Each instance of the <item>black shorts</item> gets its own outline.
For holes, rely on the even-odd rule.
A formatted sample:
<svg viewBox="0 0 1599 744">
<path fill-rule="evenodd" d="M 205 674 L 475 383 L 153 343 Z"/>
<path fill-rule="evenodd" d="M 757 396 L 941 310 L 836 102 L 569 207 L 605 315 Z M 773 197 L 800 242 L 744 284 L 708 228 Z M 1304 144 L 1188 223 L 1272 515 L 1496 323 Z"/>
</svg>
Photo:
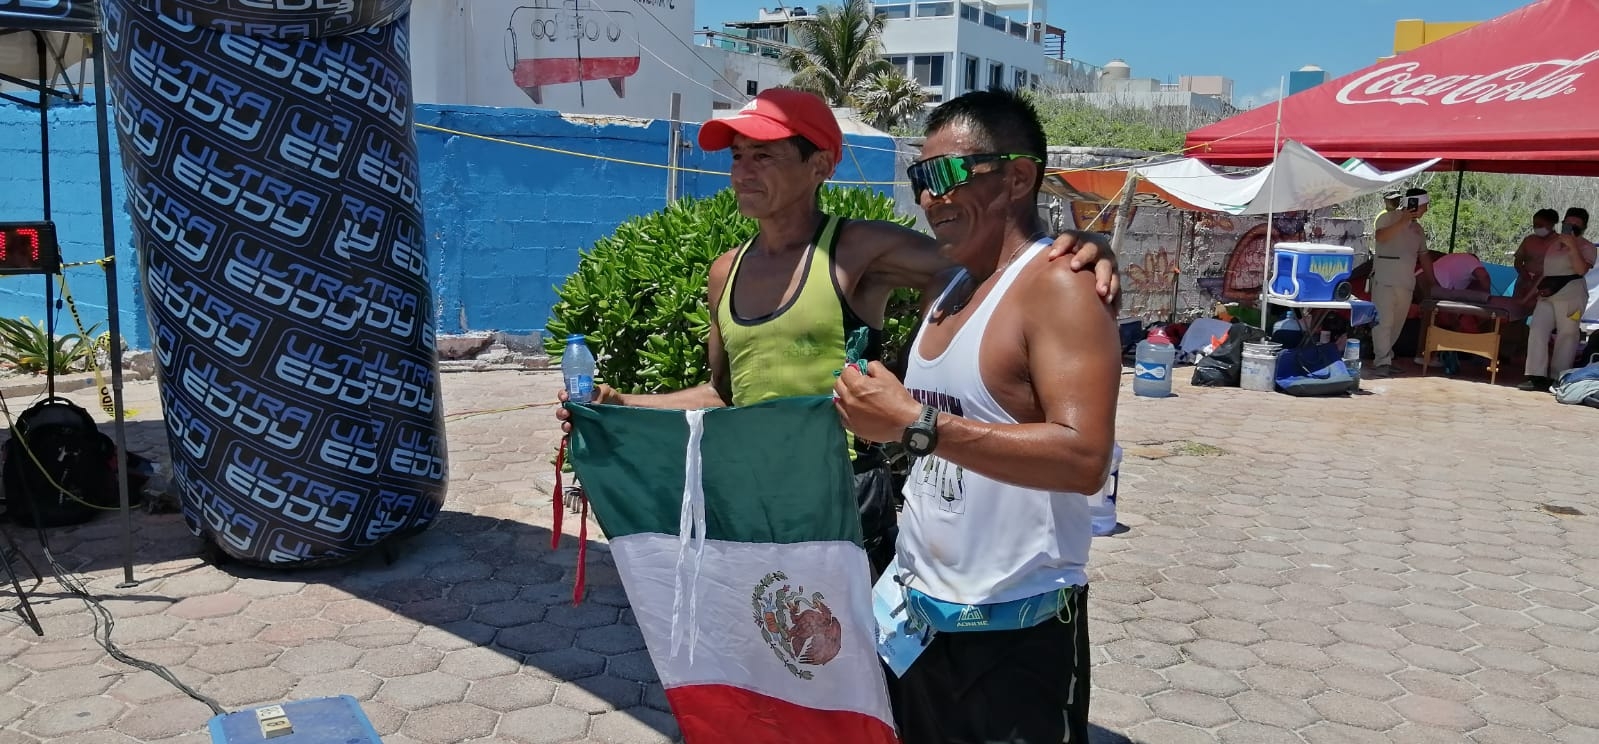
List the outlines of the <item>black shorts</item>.
<svg viewBox="0 0 1599 744">
<path fill-rule="evenodd" d="M 1090 678 L 1089 643 L 1085 587 L 1076 592 L 1059 617 L 1022 630 L 939 633 L 901 678 L 886 671 L 895 720 L 904 744 L 1086 744 L 1088 733 Z"/>
<path fill-rule="evenodd" d="M 874 583 L 894 557 L 897 534 L 897 517 L 898 491 L 895 477 L 879 448 L 874 448 L 857 454 L 854 464 L 854 487 L 862 529 L 864 547 L 871 565 L 871 578 Z"/>
</svg>

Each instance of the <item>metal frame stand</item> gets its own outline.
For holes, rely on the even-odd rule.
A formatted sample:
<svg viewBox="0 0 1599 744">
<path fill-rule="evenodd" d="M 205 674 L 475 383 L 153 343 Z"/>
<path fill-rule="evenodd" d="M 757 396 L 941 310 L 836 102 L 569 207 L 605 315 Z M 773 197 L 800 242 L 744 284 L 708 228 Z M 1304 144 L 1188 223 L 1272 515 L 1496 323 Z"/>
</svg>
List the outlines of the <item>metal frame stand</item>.
<svg viewBox="0 0 1599 744">
<path fill-rule="evenodd" d="M 92 64 L 95 84 L 94 101 L 99 163 L 100 205 L 109 338 L 110 393 L 113 405 L 114 440 L 120 460 L 117 469 L 117 483 L 124 536 L 123 580 L 118 587 L 136 586 L 133 570 L 133 542 L 127 460 L 128 455 L 123 399 L 123 338 L 120 326 L 120 301 L 117 282 L 116 245 L 110 152 L 110 122 L 108 101 L 111 91 L 104 58 L 103 31 L 98 30 L 85 36 L 87 45 L 85 61 Z M 67 91 L 57 90 L 50 69 L 51 54 L 59 64 L 64 61 L 60 50 L 52 50 L 43 31 L 32 30 L 38 51 L 39 66 L 37 82 L 4 76 L 0 77 L 37 93 L 39 100 L 33 101 L 6 94 L 0 96 L 26 106 L 35 106 L 40 110 L 39 130 L 43 219 L 52 220 L 52 199 L 49 130 L 51 97 L 82 102 L 84 86 L 68 81 Z M 13 556 L 21 558 L 41 584 L 43 580 L 37 569 L 19 551 L 8 533 L 3 533 L 6 543 L 3 547 L 5 569 L 19 598 L 18 612 L 36 633 L 44 634 L 22 588 L 22 583 L 9 562 Z M 46 275 L 45 298 L 47 331 L 53 333 L 54 303 L 53 275 Z M 47 374 L 48 395 L 55 395 L 53 360 L 49 360 Z M 14 28 L 0 33 L 17 33 Z"/>
<path fill-rule="evenodd" d="M 0 565 L 17 597 L 17 606 L 6 609 L 16 612 L 23 622 L 39 636 L 44 636 L 42 626 L 28 599 L 28 595 L 37 590 L 43 584 L 43 578 L 36 566 L 21 551 L 8 529 L 0 524 Z M 33 585 L 27 589 L 23 588 L 21 578 L 13 565 L 15 559 L 27 567 L 33 578 Z"/>
</svg>

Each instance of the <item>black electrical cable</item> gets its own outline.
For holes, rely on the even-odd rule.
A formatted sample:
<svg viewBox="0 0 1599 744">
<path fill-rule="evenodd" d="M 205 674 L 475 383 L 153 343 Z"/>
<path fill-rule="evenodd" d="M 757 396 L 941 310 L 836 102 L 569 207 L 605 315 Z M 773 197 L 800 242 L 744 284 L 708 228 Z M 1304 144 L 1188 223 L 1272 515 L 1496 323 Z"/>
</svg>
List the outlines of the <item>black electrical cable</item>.
<svg viewBox="0 0 1599 744">
<path fill-rule="evenodd" d="M 36 529 L 42 552 L 56 582 L 68 593 L 83 601 L 94 620 L 93 638 L 112 658 L 126 665 L 153 673 L 190 697 L 206 705 L 217 715 L 224 715 L 229 712 L 214 699 L 199 692 L 182 681 L 165 666 L 134 657 L 121 650 L 112 639 L 116 618 L 89 589 L 86 581 L 60 564 L 50 549 L 48 536 L 44 526 L 36 524 Z M 72 500 L 82 501 L 54 480 L 17 430 L 4 396 L 0 392 L 0 409 L 19 445 L 55 489 Z M 9 494 L 12 499 L 24 494 Z M 32 499 L 33 494 L 28 492 L 27 497 Z"/>
<path fill-rule="evenodd" d="M 65 568 L 57 561 L 48 545 L 48 538 L 43 527 L 36 527 L 45 559 L 51 569 L 56 582 L 65 590 L 85 603 L 95 621 L 94 636 L 97 643 L 114 659 L 124 664 L 151 672 L 169 683 L 190 697 L 208 706 L 215 715 L 224 715 L 229 712 L 214 699 L 199 692 L 185 683 L 164 666 L 132 656 L 121 650 L 112 639 L 116 618 L 90 590 L 81 577 Z"/>
</svg>

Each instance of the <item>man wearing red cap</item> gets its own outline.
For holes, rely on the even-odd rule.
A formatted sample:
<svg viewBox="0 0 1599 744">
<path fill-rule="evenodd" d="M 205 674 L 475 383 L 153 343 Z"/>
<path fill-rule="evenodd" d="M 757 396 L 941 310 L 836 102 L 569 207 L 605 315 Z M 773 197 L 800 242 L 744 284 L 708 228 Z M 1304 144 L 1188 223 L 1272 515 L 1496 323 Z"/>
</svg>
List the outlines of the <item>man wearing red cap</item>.
<svg viewBox="0 0 1599 744">
<path fill-rule="evenodd" d="M 830 179 L 842 155 L 843 134 L 828 103 L 811 93 L 774 87 L 759 94 L 736 115 L 706 122 L 699 131 L 699 145 L 708 151 L 732 148 L 731 178 L 741 214 L 758 222 L 759 232 L 751 241 L 718 257 L 709 269 L 708 303 L 711 319 L 707 340 L 711 382 L 694 388 L 656 395 L 623 395 L 606 385 L 595 385 L 595 403 L 678 409 L 743 406 L 783 397 L 831 395 L 835 374 L 855 351 L 861 360 L 881 359 L 883 322 L 888 298 L 898 288 L 924 289 L 940 273 L 955 266 L 926 234 L 886 221 L 848 220 L 819 211 L 817 198 L 820 187 Z M 875 578 L 894 556 L 895 489 L 880 447 L 857 441 L 853 455 L 863 531 Z M 1076 252 L 1072 268 L 1094 265 L 1099 292 L 1107 303 L 1113 302 L 1118 284 L 1115 260 L 1107 248 L 1069 233 L 1055 240 L 1050 259 Z M 848 349 L 849 339 L 865 335 L 865 349 Z M 564 421 L 569 414 L 558 408 L 557 416 Z"/>
</svg>

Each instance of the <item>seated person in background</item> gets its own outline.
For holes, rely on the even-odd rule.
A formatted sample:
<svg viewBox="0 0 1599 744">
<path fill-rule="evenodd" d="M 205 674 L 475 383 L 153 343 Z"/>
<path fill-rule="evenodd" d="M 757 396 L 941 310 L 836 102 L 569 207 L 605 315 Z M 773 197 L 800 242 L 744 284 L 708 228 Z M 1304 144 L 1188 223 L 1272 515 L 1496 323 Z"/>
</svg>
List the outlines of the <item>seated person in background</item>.
<svg viewBox="0 0 1599 744">
<path fill-rule="evenodd" d="M 1543 276 L 1543 258 L 1548 246 L 1556 237 L 1555 225 L 1560 221 L 1560 214 L 1554 209 L 1545 208 L 1537 211 L 1533 217 L 1533 228 L 1530 234 L 1524 237 L 1515 251 L 1512 264 L 1517 271 L 1516 292 L 1529 313 L 1536 303 L 1537 294 L 1524 294 L 1528 289 L 1536 286 Z"/>
</svg>

